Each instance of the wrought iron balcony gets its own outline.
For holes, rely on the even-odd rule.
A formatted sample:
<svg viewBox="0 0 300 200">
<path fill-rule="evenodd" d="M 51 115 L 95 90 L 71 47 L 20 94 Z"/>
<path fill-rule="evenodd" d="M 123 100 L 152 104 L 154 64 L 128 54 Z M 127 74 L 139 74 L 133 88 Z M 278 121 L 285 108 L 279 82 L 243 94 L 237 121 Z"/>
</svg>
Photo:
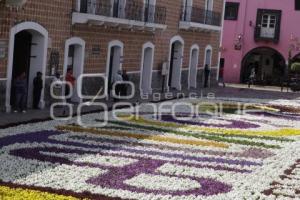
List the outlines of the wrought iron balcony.
<svg viewBox="0 0 300 200">
<path fill-rule="evenodd" d="M 130 21 L 143 22 L 144 24 L 151 23 L 151 24 L 164 25 L 166 24 L 166 8 L 154 5 L 149 5 L 151 4 L 146 5 L 128 0 L 127 0 L 126 4 L 124 0 L 114 1 L 116 3 L 109 3 L 112 1 L 94 0 L 81 0 L 79 10 L 77 9 L 78 12 L 82 14 L 87 14 L 92 15 L 101 16 L 102 18 L 97 18 L 102 20 L 105 16 L 106 21 L 120 22 L 120 24 L 128 23 L 128 19 Z"/>
<path fill-rule="evenodd" d="M 26 0 L 6 0 L 6 2 L 5 0 L 6 6 L 11 7 L 22 7 L 26 2 Z M 0 2 L 1 4 L 1 0 L 0 0 Z"/>
<path fill-rule="evenodd" d="M 181 28 L 185 29 L 194 28 L 200 28 L 207 29 L 220 30 L 221 22 L 221 13 L 203 9 L 204 8 L 194 7 L 186 7 L 182 9 L 181 22 Z"/>
</svg>

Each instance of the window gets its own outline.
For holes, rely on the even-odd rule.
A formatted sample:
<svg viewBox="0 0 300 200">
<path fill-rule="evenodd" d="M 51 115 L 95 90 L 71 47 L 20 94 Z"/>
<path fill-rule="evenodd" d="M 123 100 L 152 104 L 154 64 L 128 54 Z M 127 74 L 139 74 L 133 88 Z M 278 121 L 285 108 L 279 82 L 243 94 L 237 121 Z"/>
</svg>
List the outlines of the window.
<svg viewBox="0 0 300 200">
<path fill-rule="evenodd" d="M 192 7 L 193 1 L 191 0 L 184 0 L 183 3 L 183 10 L 182 17 L 183 21 L 191 21 L 192 9 L 193 9 Z"/>
<path fill-rule="evenodd" d="M 144 8 L 145 8 L 144 12 L 145 14 L 144 19 L 145 17 L 145 22 L 149 22 L 150 20 L 150 16 L 149 18 L 151 6 L 150 5 L 150 0 L 145 0 Z"/>
<path fill-rule="evenodd" d="M 207 65 L 210 67 L 211 67 L 212 61 L 212 49 L 211 45 L 208 45 L 205 49 L 205 55 L 204 66 Z"/>
<path fill-rule="evenodd" d="M 264 14 L 262 18 L 262 27 L 265 28 L 270 28 L 274 29 L 276 24 L 276 15 L 268 14 Z"/>
<path fill-rule="evenodd" d="M 145 22 L 149 22 L 154 23 L 155 19 L 155 16 L 156 0 L 145 0 L 144 3 L 144 18 Z"/>
<path fill-rule="evenodd" d="M 239 3 L 227 2 L 225 8 L 225 20 L 237 20 L 238 18 L 239 7 Z"/>
<path fill-rule="evenodd" d="M 268 38 L 273 38 L 275 37 L 276 21 L 276 15 L 272 14 L 264 14 L 262 15 L 261 32 L 261 37 Z"/>
<path fill-rule="evenodd" d="M 257 19 L 255 31 L 255 39 L 256 41 L 263 40 L 270 40 L 276 43 L 278 43 L 280 38 L 281 15 L 282 12 L 279 10 L 258 9 L 257 14 Z"/>
<path fill-rule="evenodd" d="M 112 17 L 121 18 L 125 18 L 125 7 L 126 1 L 124 0 L 113 0 L 112 3 L 113 8 L 112 9 Z"/>
<path fill-rule="evenodd" d="M 206 10 L 212 11 L 213 9 L 213 0 L 206 0 Z"/>
<path fill-rule="evenodd" d="M 300 10 L 300 0 L 295 0 L 295 10 Z"/>
</svg>

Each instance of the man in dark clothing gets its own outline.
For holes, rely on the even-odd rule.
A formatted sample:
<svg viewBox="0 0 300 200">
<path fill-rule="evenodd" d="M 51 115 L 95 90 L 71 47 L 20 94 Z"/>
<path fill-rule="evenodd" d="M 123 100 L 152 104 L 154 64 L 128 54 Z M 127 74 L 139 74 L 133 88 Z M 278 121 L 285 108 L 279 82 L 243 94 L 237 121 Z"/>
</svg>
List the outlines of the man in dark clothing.
<svg viewBox="0 0 300 200">
<path fill-rule="evenodd" d="M 222 84 L 225 89 L 226 85 L 224 81 L 224 66 L 221 66 L 219 70 L 219 83 L 223 83 Z"/>
<path fill-rule="evenodd" d="M 25 71 L 18 76 L 14 82 L 15 96 L 15 111 L 13 112 L 18 112 L 18 110 L 24 112 L 22 113 L 26 113 L 26 107 L 27 89 L 27 77 Z"/>
<path fill-rule="evenodd" d="M 204 82 L 204 88 L 207 88 L 208 87 L 210 72 L 210 68 L 208 64 L 206 64 L 204 70 L 204 77 L 205 75 L 204 79 L 205 77 Z"/>
<path fill-rule="evenodd" d="M 35 109 L 39 109 L 39 104 L 41 96 L 41 94 L 43 87 L 42 73 L 41 72 L 37 72 L 37 74 L 33 81 L 33 108 Z"/>
<path fill-rule="evenodd" d="M 122 84 L 121 95 L 122 96 L 127 96 L 127 88 L 128 84 L 126 83 L 127 84 Z M 122 76 L 123 80 L 123 81 L 128 82 L 129 81 L 129 77 L 126 70 L 123 70 Z"/>
</svg>

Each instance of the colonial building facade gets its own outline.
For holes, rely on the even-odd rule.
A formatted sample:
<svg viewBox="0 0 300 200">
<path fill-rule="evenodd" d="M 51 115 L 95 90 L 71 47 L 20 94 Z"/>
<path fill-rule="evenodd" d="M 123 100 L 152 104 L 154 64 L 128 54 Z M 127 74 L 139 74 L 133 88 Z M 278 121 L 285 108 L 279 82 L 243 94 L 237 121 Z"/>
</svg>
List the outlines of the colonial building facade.
<svg viewBox="0 0 300 200">
<path fill-rule="evenodd" d="M 202 84 L 203 68 L 206 63 L 211 67 L 211 83 L 216 79 L 219 57 L 220 35 L 222 27 L 223 0 L 177 0 L 173 1 L 157 0 L 66 0 L 57 1 L 41 0 L 0 0 L 0 106 L 3 110 L 10 111 L 13 100 L 13 82 L 17 75 L 23 72 L 27 72 L 28 86 L 28 95 L 27 103 L 30 108 L 32 101 L 33 79 L 37 71 L 43 72 L 44 88 L 40 105 L 45 106 L 49 101 L 50 84 L 54 74 L 58 72 L 64 77 L 68 68 L 72 68 L 76 78 L 83 74 L 89 77 L 104 76 L 106 84 L 105 90 L 109 92 L 113 77 L 121 69 L 127 69 L 130 79 L 141 93 L 151 93 L 161 88 L 164 82 L 166 90 L 175 89 L 180 91 L 190 88 L 200 88 Z M 84 89 L 95 86 L 96 82 L 91 78 L 84 82 Z M 80 101 L 75 91 L 73 101 Z"/>
<path fill-rule="evenodd" d="M 221 49 L 222 53 L 222 57 L 221 64 L 224 65 L 224 80 L 227 82 L 240 83 L 247 83 L 253 66 L 256 70 L 256 75 L 255 79 L 258 84 L 271 85 L 279 85 L 282 79 L 288 70 L 287 68 L 289 60 L 299 59 L 300 47 L 300 30 L 298 25 L 300 17 L 300 0 L 288 0 L 284 1 L 280 0 L 226 0 L 226 4 L 224 26 L 223 37 Z"/>
</svg>

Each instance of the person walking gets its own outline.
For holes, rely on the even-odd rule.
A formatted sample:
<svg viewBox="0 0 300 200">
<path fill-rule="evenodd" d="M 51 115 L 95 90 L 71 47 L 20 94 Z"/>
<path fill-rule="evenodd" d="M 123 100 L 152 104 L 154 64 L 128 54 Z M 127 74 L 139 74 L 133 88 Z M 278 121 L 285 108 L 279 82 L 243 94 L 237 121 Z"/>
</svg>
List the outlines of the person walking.
<svg viewBox="0 0 300 200">
<path fill-rule="evenodd" d="M 67 99 L 67 102 L 71 102 L 71 98 L 67 98 L 73 91 L 75 84 L 76 79 L 75 78 L 73 75 L 73 71 L 70 67 L 67 71 L 66 77 L 65 80 L 68 84 L 66 84 L 65 95 Z"/>
<path fill-rule="evenodd" d="M 127 88 L 128 85 L 129 84 L 126 83 L 122 84 L 121 95 L 122 96 L 127 96 L 127 94 L 128 86 Z M 122 78 L 124 82 L 128 82 L 129 81 L 129 77 L 126 70 L 123 70 L 122 77 Z"/>
<path fill-rule="evenodd" d="M 250 88 L 252 84 L 253 85 L 254 85 L 256 74 L 256 70 L 254 66 L 251 70 L 250 77 L 249 75 L 248 88 Z"/>
<path fill-rule="evenodd" d="M 224 81 L 224 66 L 221 66 L 219 72 L 219 83 L 222 83 L 224 89 L 226 86 L 226 85 Z"/>
<path fill-rule="evenodd" d="M 14 82 L 15 94 L 15 113 L 19 111 L 26 113 L 26 107 L 27 89 L 28 89 L 27 84 L 27 77 L 25 72 L 22 72 L 16 79 Z"/>
<path fill-rule="evenodd" d="M 65 78 L 65 83 L 66 81 L 65 88 L 65 92 L 64 90 L 66 102 L 70 104 L 72 103 L 72 96 L 69 97 L 69 95 L 71 95 L 73 93 L 75 85 L 76 78 L 73 75 L 73 70 L 72 68 L 68 68 L 67 71 Z M 67 106 L 63 106 L 62 112 L 64 116 L 65 114 L 66 116 L 67 110 Z"/>
<path fill-rule="evenodd" d="M 209 83 L 210 72 L 210 68 L 208 64 L 206 64 L 204 70 L 204 77 L 205 75 L 204 79 L 205 77 L 204 82 L 204 88 L 207 88 Z"/>
<path fill-rule="evenodd" d="M 113 78 L 113 83 L 115 87 L 115 95 L 119 97 L 121 96 L 121 91 L 122 93 L 123 86 L 122 82 L 123 82 L 122 72 L 120 69 L 115 75 Z M 114 100 L 115 102 L 119 100 L 116 97 Z"/>
<path fill-rule="evenodd" d="M 41 72 L 37 72 L 36 76 L 33 81 L 33 109 L 39 109 L 39 105 L 42 91 L 43 87 L 42 73 Z"/>
<path fill-rule="evenodd" d="M 63 85 L 61 80 L 60 77 L 60 73 L 56 72 L 54 78 L 52 80 L 53 85 L 54 83 L 53 88 L 53 92 L 52 99 L 54 96 L 58 96 L 58 97 L 62 96 L 62 85 Z"/>
</svg>

